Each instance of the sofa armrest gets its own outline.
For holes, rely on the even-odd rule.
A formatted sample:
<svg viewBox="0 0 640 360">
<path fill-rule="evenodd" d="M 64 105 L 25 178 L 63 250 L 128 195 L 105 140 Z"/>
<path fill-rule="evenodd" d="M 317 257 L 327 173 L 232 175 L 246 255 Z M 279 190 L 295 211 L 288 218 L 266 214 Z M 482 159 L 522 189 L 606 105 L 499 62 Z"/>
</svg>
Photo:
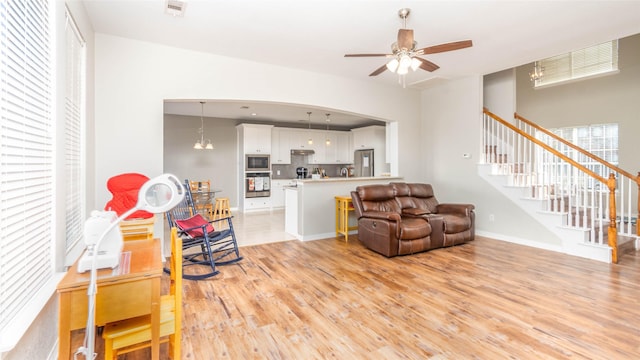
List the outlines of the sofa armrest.
<svg viewBox="0 0 640 360">
<path fill-rule="evenodd" d="M 401 218 L 400 214 L 393 212 L 368 211 L 363 213 L 361 217 L 368 218 L 386 220 L 398 222 L 402 219 Z"/>
<path fill-rule="evenodd" d="M 475 206 L 471 204 L 460 204 L 442 203 L 437 206 L 437 212 L 440 213 L 458 214 L 460 215 L 469 216 L 472 211 L 474 210 Z"/>
<path fill-rule="evenodd" d="M 425 214 L 430 214 L 430 211 L 426 209 L 414 208 L 406 208 L 402 209 L 402 215 L 416 216 L 427 215 Z"/>
</svg>

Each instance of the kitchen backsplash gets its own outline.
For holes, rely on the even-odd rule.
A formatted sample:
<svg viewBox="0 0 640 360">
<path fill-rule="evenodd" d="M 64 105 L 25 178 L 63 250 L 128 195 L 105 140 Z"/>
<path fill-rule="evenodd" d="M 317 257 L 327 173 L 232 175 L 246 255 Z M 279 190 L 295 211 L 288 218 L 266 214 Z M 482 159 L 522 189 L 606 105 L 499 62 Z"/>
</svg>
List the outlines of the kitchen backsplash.
<svg viewBox="0 0 640 360">
<path fill-rule="evenodd" d="M 353 165 L 351 164 L 338 165 L 336 164 L 328 164 L 324 165 L 320 164 L 308 164 L 308 156 L 296 155 L 292 155 L 290 160 L 292 160 L 290 165 L 280 165 L 272 164 L 272 179 L 296 179 L 296 167 L 306 167 L 308 170 L 308 177 L 311 178 L 314 168 L 321 168 L 325 170 L 327 176 L 332 177 L 339 177 L 341 168 Z"/>
</svg>

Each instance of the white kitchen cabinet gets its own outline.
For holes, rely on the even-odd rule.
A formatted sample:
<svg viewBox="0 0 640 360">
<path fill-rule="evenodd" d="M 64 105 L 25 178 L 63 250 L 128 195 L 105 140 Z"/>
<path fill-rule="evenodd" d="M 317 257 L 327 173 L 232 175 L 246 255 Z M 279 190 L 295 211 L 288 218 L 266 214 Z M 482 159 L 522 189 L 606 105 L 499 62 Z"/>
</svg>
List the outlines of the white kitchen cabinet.
<svg viewBox="0 0 640 360">
<path fill-rule="evenodd" d="M 311 136 L 311 131 L 307 130 L 295 129 L 297 130 L 292 130 L 291 141 L 291 149 L 313 149 L 313 144 L 308 144 L 308 141 Z"/>
<path fill-rule="evenodd" d="M 280 208 L 284 208 L 285 204 L 285 186 L 292 185 L 292 180 L 271 180 L 271 206 L 275 209 Z"/>
<path fill-rule="evenodd" d="M 313 143 L 309 145 L 309 149 L 313 149 L 315 153 L 309 157 L 309 162 L 312 164 L 326 164 L 325 153 L 325 137 L 323 132 L 317 131 L 313 131 L 308 132 L 307 139 L 307 144 L 310 137 Z"/>
<path fill-rule="evenodd" d="M 314 155 L 309 156 L 308 160 L 310 164 L 350 164 L 353 162 L 352 133 L 348 131 L 334 131 L 330 130 L 279 128 L 272 128 L 272 143 L 271 158 L 272 164 L 279 165 L 286 165 L 291 164 L 291 157 L 290 153 L 292 149 L 314 150 Z M 328 138 L 330 141 L 330 145 L 325 144 Z M 312 139 L 312 144 L 307 143 L 310 138 Z"/>
<path fill-rule="evenodd" d="M 271 153 L 271 160 L 272 164 L 279 165 L 286 165 L 291 164 L 291 155 L 290 151 L 292 148 L 292 143 L 295 132 L 289 129 L 285 128 L 272 128 Z"/>
<path fill-rule="evenodd" d="M 354 150 L 371 149 L 382 150 L 382 154 L 384 154 L 384 144 L 386 135 L 385 126 L 379 126 L 375 125 L 354 129 L 352 129 Z"/>
<path fill-rule="evenodd" d="M 239 124 L 238 128 L 240 139 L 243 143 L 242 147 L 245 154 L 271 154 L 271 139 L 272 137 L 271 133 L 273 126 L 271 125 L 247 124 Z"/>
<path fill-rule="evenodd" d="M 271 197 L 258 197 L 254 198 L 244 198 L 244 211 L 259 210 L 269 210 L 272 206 L 272 202 Z"/>
<path fill-rule="evenodd" d="M 340 164 L 352 164 L 353 162 L 352 140 L 352 134 L 349 132 L 344 131 L 340 132 L 336 132 L 336 159 L 335 163 Z"/>
<path fill-rule="evenodd" d="M 324 149 L 324 160 L 319 164 L 333 164 L 337 162 L 337 136 L 336 132 L 332 131 L 325 131 L 323 134 L 324 136 L 322 140 L 322 144 L 321 145 Z M 327 139 L 330 142 L 327 145 Z"/>
</svg>

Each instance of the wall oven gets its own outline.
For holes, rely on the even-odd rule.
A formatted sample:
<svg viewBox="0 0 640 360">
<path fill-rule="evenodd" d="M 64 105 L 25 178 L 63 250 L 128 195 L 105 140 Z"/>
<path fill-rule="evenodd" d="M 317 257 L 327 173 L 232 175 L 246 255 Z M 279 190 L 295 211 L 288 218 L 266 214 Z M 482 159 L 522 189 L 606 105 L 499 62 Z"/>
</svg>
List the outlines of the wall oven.
<svg viewBox="0 0 640 360">
<path fill-rule="evenodd" d="M 270 173 L 246 173 L 245 186 L 245 198 L 264 197 L 270 197 Z"/>
<path fill-rule="evenodd" d="M 247 154 L 245 164 L 245 171 L 271 171 L 270 164 L 270 155 L 258 154 Z"/>
</svg>

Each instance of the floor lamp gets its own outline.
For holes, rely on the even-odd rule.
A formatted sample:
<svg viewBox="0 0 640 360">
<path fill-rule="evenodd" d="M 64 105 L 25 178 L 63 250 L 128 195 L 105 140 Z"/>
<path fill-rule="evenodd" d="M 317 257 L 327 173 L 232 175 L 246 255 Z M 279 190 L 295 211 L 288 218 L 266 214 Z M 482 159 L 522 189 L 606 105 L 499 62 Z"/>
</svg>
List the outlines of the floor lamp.
<svg viewBox="0 0 640 360">
<path fill-rule="evenodd" d="M 98 254 L 99 247 L 109 232 L 115 228 L 120 222 L 138 210 L 143 210 L 152 213 L 162 213 L 171 209 L 183 200 L 185 194 L 185 190 L 181 183 L 175 175 L 169 174 L 164 174 L 149 180 L 143 184 L 139 191 L 137 204 L 132 208 L 124 213 L 113 222 L 102 234 L 96 244 L 94 250 L 94 254 Z M 95 339 L 95 306 L 97 290 L 97 269 L 96 262 L 97 256 L 94 256 L 92 262 L 90 280 L 87 292 L 88 300 L 87 321 L 84 344 L 76 352 L 74 358 L 78 355 L 84 355 L 84 358 L 93 360 L 97 354 L 94 353 Z"/>
</svg>

